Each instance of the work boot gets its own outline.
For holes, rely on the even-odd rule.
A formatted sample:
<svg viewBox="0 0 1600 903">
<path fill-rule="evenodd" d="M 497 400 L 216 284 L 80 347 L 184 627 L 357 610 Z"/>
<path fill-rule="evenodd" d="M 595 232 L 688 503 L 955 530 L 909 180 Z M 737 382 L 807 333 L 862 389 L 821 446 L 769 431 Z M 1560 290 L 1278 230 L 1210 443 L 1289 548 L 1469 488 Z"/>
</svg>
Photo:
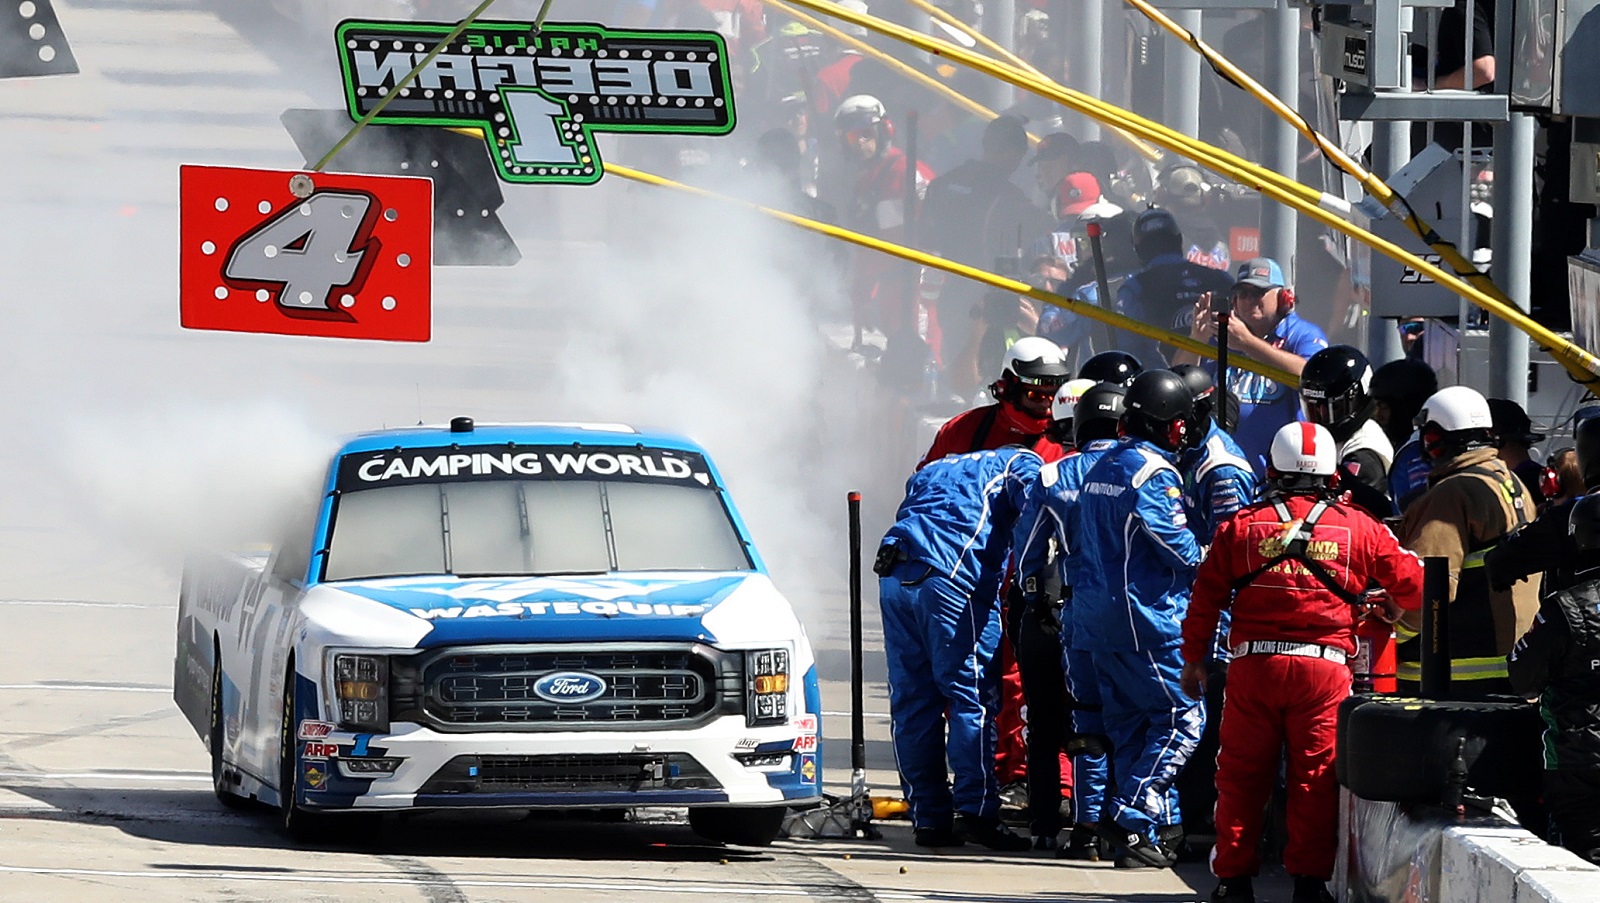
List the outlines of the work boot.
<svg viewBox="0 0 1600 903">
<path fill-rule="evenodd" d="M 1211 903 L 1255 903 L 1252 879 L 1247 876 L 1220 879 L 1209 899 Z"/>
<path fill-rule="evenodd" d="M 958 847 L 964 845 L 963 839 L 949 826 L 917 827 L 914 832 L 914 841 L 917 846 L 930 848 L 951 847 Z"/>
<path fill-rule="evenodd" d="M 1094 825 L 1079 823 L 1072 827 L 1067 844 L 1058 849 L 1057 858 L 1095 862 L 1101 861 L 1103 855 L 1102 844 Z"/>
<path fill-rule="evenodd" d="M 980 845 L 992 850 L 1007 852 L 1019 852 L 1028 850 L 1030 846 L 1029 839 L 1002 826 L 997 818 L 986 818 L 965 814 L 957 814 L 953 831 L 958 838 Z"/>
<path fill-rule="evenodd" d="M 1189 843 L 1186 833 L 1182 825 L 1158 826 L 1158 844 L 1171 861 L 1181 863 L 1205 862 L 1208 857 Z"/>
<path fill-rule="evenodd" d="M 1294 888 L 1292 898 L 1292 903 L 1334 903 L 1334 899 L 1326 888 L 1326 880 L 1318 877 L 1300 876 L 1294 876 Z"/>
<path fill-rule="evenodd" d="M 1057 851 L 1059 847 L 1058 837 L 1055 835 L 1039 835 L 1032 838 L 1032 849 L 1035 851 Z"/>
<path fill-rule="evenodd" d="M 1103 818 L 1098 827 L 1099 836 L 1120 852 L 1114 863 L 1117 868 L 1170 868 L 1174 861 L 1155 843 L 1141 833 L 1128 830 L 1109 818 Z"/>
</svg>

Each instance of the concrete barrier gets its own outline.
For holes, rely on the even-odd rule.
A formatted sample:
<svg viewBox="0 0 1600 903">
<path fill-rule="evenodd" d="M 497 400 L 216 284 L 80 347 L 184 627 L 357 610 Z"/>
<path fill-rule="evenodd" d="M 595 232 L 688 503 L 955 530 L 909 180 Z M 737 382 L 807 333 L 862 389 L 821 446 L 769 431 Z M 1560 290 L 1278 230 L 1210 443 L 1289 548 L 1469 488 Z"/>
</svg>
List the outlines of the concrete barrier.
<svg viewBox="0 0 1600 903">
<path fill-rule="evenodd" d="M 1441 816 L 1415 817 L 1395 804 L 1362 800 L 1341 789 L 1341 843 L 1334 884 L 1338 897 L 1348 903 L 1585 903 L 1600 899 L 1600 868 L 1564 849 L 1551 845 L 1518 826 L 1496 818 L 1479 818 L 1460 824 Z"/>
</svg>

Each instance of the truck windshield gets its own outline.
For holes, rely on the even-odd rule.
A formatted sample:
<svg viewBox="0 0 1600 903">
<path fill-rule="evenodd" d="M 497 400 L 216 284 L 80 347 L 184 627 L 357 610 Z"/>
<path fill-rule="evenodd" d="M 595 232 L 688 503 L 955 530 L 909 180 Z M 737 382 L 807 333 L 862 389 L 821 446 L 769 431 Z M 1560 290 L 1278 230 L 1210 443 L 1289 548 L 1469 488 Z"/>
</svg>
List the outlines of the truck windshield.
<svg viewBox="0 0 1600 903">
<path fill-rule="evenodd" d="M 684 485 L 618 480 L 569 479 L 558 481 L 508 479 L 418 483 L 342 492 L 337 503 L 322 579 L 332 581 L 415 575 L 508 576 L 667 570 L 745 570 L 753 566 L 719 492 L 689 483 Z"/>
</svg>

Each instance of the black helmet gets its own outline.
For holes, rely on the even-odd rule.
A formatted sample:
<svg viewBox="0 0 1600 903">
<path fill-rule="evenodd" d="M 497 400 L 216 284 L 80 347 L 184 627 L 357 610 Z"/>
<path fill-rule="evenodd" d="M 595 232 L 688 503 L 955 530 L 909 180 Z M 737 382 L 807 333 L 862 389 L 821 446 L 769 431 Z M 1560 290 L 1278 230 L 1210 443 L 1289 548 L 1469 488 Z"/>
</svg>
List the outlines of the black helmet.
<svg viewBox="0 0 1600 903">
<path fill-rule="evenodd" d="M 1093 380 L 1098 383 L 1110 383 L 1125 387 L 1130 386 L 1143 369 L 1138 359 L 1127 352 L 1112 350 L 1094 355 L 1081 366 L 1076 378 Z"/>
<path fill-rule="evenodd" d="M 1371 416 L 1375 406 L 1370 393 L 1373 371 L 1366 357 L 1356 348 L 1346 345 L 1333 345 L 1316 352 L 1307 361 L 1302 372 L 1300 389 L 1301 403 L 1306 419 L 1327 428 L 1336 442 L 1345 443 Z"/>
<path fill-rule="evenodd" d="M 1183 241 L 1180 225 L 1170 211 L 1157 207 L 1151 207 L 1140 214 L 1134 221 L 1132 233 L 1133 243 L 1141 261 L 1146 263 L 1155 256 L 1166 253 L 1182 253 Z"/>
<path fill-rule="evenodd" d="M 1189 388 L 1194 406 L 1194 428 L 1197 436 L 1206 433 L 1205 421 L 1213 419 L 1216 415 L 1217 392 L 1213 376 L 1201 366 L 1193 364 L 1180 364 L 1172 367 L 1172 371 L 1178 374 Z M 1230 394 L 1227 398 L 1226 421 L 1219 420 L 1219 426 L 1225 429 L 1231 424 L 1237 423 L 1239 410 L 1237 398 Z"/>
<path fill-rule="evenodd" d="M 1116 438 L 1119 423 L 1125 411 L 1126 390 L 1122 386 L 1108 383 L 1100 383 L 1086 390 L 1077 402 L 1073 419 L 1075 443 L 1080 446 L 1092 440 Z"/>
<path fill-rule="evenodd" d="M 1421 360 L 1404 358 L 1381 365 L 1373 373 L 1368 394 L 1376 402 L 1383 402 L 1388 408 L 1388 421 L 1381 424 L 1396 447 L 1402 445 L 1411 432 L 1412 420 L 1425 401 L 1438 390 L 1437 376 L 1431 367 Z"/>
<path fill-rule="evenodd" d="M 1580 497 L 1575 503 L 1569 516 L 1568 533 L 1577 549 L 1582 552 L 1591 552 L 1600 550 L 1600 494 L 1591 494 Z"/>
<path fill-rule="evenodd" d="M 1185 448 L 1192 434 L 1193 403 L 1189 387 L 1179 375 L 1168 370 L 1153 370 L 1139 374 L 1127 391 L 1124 424 L 1128 435 L 1149 441 L 1170 452 L 1178 452 Z"/>
<path fill-rule="evenodd" d="M 1600 488 L 1600 416 L 1592 416 L 1578 421 L 1574 429 L 1575 446 L 1581 475 L 1586 490 L 1592 491 Z"/>
</svg>

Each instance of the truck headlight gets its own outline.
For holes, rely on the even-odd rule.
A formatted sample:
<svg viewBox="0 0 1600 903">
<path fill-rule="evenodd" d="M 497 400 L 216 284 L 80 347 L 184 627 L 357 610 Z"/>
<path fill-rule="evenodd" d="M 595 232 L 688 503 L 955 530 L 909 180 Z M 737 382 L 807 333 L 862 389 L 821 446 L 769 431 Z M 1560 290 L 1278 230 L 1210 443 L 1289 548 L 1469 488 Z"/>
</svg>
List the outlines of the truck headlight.
<svg viewBox="0 0 1600 903">
<path fill-rule="evenodd" d="M 786 724 L 788 720 L 787 700 L 789 685 L 789 652 L 783 649 L 749 650 L 746 655 L 747 701 L 747 724 L 752 727 Z"/>
<path fill-rule="evenodd" d="M 336 698 L 338 702 L 341 727 L 348 730 L 377 733 L 389 732 L 388 679 L 388 662 L 386 657 L 373 655 L 339 654 L 334 657 L 334 685 Z"/>
</svg>

